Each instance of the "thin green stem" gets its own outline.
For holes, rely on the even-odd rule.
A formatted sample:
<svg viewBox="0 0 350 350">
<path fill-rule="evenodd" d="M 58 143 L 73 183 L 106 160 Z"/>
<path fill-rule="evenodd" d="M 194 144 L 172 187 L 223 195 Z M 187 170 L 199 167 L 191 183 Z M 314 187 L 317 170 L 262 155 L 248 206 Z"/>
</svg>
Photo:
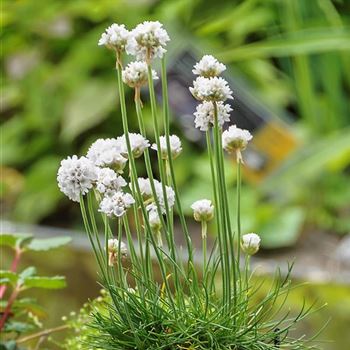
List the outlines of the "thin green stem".
<svg viewBox="0 0 350 350">
<path fill-rule="evenodd" d="M 213 188 L 214 200 L 216 215 L 215 214 L 217 227 L 218 242 L 220 257 L 219 256 L 220 261 L 222 274 L 224 274 L 225 264 L 223 258 L 224 254 L 223 249 L 222 237 L 221 220 L 221 208 L 219 200 L 219 196 L 218 192 L 216 175 L 215 171 L 214 158 L 213 152 L 211 144 L 210 134 L 209 129 L 206 133 L 206 137 L 208 153 L 209 157 Z M 222 278 L 223 299 L 223 303 L 225 303 L 226 297 L 226 279 Z"/>
<path fill-rule="evenodd" d="M 240 264 L 241 246 L 241 202 L 240 198 L 241 194 L 241 163 L 242 162 L 238 161 L 237 166 L 237 190 L 236 188 L 237 196 L 237 259 L 238 271 L 239 269 Z"/>
<path fill-rule="evenodd" d="M 214 112 L 214 139 L 217 173 L 218 186 L 219 200 L 220 211 L 222 223 L 222 239 L 224 251 L 224 258 L 225 264 L 224 268 L 223 275 L 226 280 L 226 295 L 225 306 L 227 305 L 226 309 L 230 309 L 231 299 L 231 277 L 230 260 L 229 237 L 228 239 L 229 233 L 228 222 L 226 216 L 228 212 L 226 208 L 227 201 L 225 201 L 225 188 L 223 176 L 223 170 L 221 166 L 221 161 L 220 161 L 222 152 L 221 141 L 220 126 L 219 128 L 217 106 L 216 102 L 213 102 Z"/>
<path fill-rule="evenodd" d="M 169 299 L 173 310 L 176 314 L 176 310 L 172 296 L 171 290 L 167 279 L 166 268 L 164 263 L 162 257 L 161 253 L 158 248 L 155 240 L 152 234 L 151 228 L 148 221 L 147 211 L 143 204 L 142 197 L 137 180 L 135 184 L 137 192 L 137 198 L 140 203 L 146 229 L 148 233 L 156 254 L 157 260 L 160 267 L 162 278 L 166 288 Z M 131 165 L 131 169 L 133 173 L 134 178 L 137 178 L 137 173 L 134 158 L 132 154 L 129 136 L 128 129 L 128 125 L 126 108 L 124 88 L 122 80 L 122 69 L 120 64 L 118 62 L 117 67 L 117 72 L 120 100 L 122 120 L 128 154 L 129 161 Z M 120 62 L 120 58 L 118 57 L 117 61 Z"/>
<path fill-rule="evenodd" d="M 175 246 L 170 240 L 173 235 L 173 228 L 170 224 L 169 219 L 167 225 L 164 220 L 162 211 L 160 207 L 156 189 L 155 186 L 155 182 L 153 174 L 151 160 L 149 150 L 145 148 L 144 154 L 146 170 L 148 178 L 149 178 L 153 197 L 155 202 L 158 215 L 161 221 L 162 227 L 164 231 L 167 241 L 168 246 L 173 255 L 174 253 Z M 140 100 L 135 100 L 135 104 L 137 117 L 140 131 L 142 136 L 147 137 L 144 123 L 143 118 L 141 105 Z M 166 232 L 168 229 L 168 233 Z"/>
<path fill-rule="evenodd" d="M 152 70 L 151 66 L 148 64 L 148 76 L 149 90 L 154 129 L 155 139 L 157 147 L 158 152 L 157 153 L 158 165 L 162 186 L 166 215 L 168 219 L 168 226 L 169 242 L 171 247 L 170 251 L 172 259 L 176 262 L 177 261 L 173 227 L 172 222 L 172 213 L 169 208 L 166 188 L 167 178 L 163 161 L 161 151 L 160 139 L 158 122 L 157 109 L 154 87 L 153 83 Z M 173 270 L 174 274 L 175 286 L 177 294 L 181 293 L 181 288 L 177 268 L 175 265 Z M 172 177 L 175 195 L 175 201 L 178 206 L 179 200 L 179 194 L 177 190 L 175 181 L 175 177 Z M 167 143 L 168 158 L 170 151 L 170 142 Z M 168 128 L 166 126 L 166 137 L 169 138 L 168 132 Z M 169 163 L 172 159 L 171 154 L 170 153 Z M 182 297 L 180 300 L 183 303 Z M 163 98 L 165 102 L 165 100 L 163 94 Z M 183 222 L 181 218 L 179 219 Z"/>
<path fill-rule="evenodd" d="M 201 222 L 202 230 L 202 238 L 203 262 L 203 281 L 207 280 L 206 279 L 207 263 L 207 221 L 203 221 Z"/>
<path fill-rule="evenodd" d="M 130 252 L 132 267 L 133 268 L 135 272 L 140 271 L 141 271 L 141 268 L 142 262 L 140 263 L 138 256 L 137 256 L 135 248 L 133 242 L 134 244 L 132 237 L 128 221 L 128 220 L 125 214 L 123 217 L 123 224 L 125 231 L 127 239 Z"/>
<path fill-rule="evenodd" d="M 147 175 L 149 179 L 151 187 L 153 197 L 156 204 L 158 215 L 161 221 L 162 228 L 165 235 L 172 259 L 176 262 L 177 260 L 175 243 L 174 238 L 174 234 L 172 220 L 173 215 L 171 210 L 169 208 L 169 215 L 167 215 L 167 226 L 164 220 L 162 211 L 161 210 L 158 199 L 153 176 L 151 161 L 148 149 L 146 149 L 144 153 L 146 169 Z M 139 99 L 135 99 L 135 104 L 137 117 L 140 131 L 143 136 L 147 137 L 144 123 L 143 118 L 141 104 Z M 172 266 L 173 268 L 172 270 L 174 274 L 175 286 L 177 293 L 181 292 L 181 287 L 176 266 Z M 147 249 L 147 245 L 150 245 L 146 237 L 146 249 L 149 253 L 149 246 Z M 159 234 L 161 235 L 161 231 Z"/>
<path fill-rule="evenodd" d="M 250 262 L 250 255 L 248 254 L 246 254 L 245 259 L 245 287 L 247 299 L 248 301 L 249 287 L 249 280 Z"/>
<path fill-rule="evenodd" d="M 109 279 L 112 280 L 114 285 L 116 284 L 116 281 L 113 268 L 109 266 L 108 245 L 108 243 L 109 239 L 113 238 L 112 232 L 109 225 L 108 218 L 106 214 L 103 214 L 102 216 L 104 224 L 104 228 L 105 246 L 105 261 L 107 274 Z"/>
<path fill-rule="evenodd" d="M 103 276 L 104 282 L 108 282 L 108 278 L 105 274 L 104 264 L 103 259 L 103 257 L 101 261 L 101 257 L 96 247 L 92 233 L 87 215 L 85 206 L 84 202 L 84 198 L 81 194 L 80 199 L 80 204 L 81 212 L 86 233 L 87 233 L 89 240 L 94 252 L 95 257 L 101 272 Z"/>
<path fill-rule="evenodd" d="M 144 284 L 149 277 L 150 279 L 150 276 L 148 276 L 147 269 L 143 262 L 145 261 L 144 257 L 143 246 L 143 241 L 141 233 L 141 226 L 138 213 L 138 204 L 140 204 L 136 201 L 133 206 L 133 209 L 135 221 L 136 230 L 137 238 L 139 245 L 139 250 L 140 260 L 141 262 L 140 267 L 142 271 L 142 276 Z M 129 174 L 130 178 L 131 188 L 134 198 L 136 198 L 137 199 L 135 182 L 138 180 L 133 177 L 133 173 L 131 169 L 129 169 Z"/>
<path fill-rule="evenodd" d="M 100 239 L 99 232 L 95 218 L 93 206 L 92 196 L 93 196 L 92 192 L 90 191 L 87 195 L 88 216 L 90 219 L 91 224 L 92 228 L 92 231 L 94 234 L 102 261 L 104 261 L 103 256 L 104 258 L 104 254 L 108 254 L 107 253 L 102 246 Z"/>
<path fill-rule="evenodd" d="M 230 286 L 233 282 L 233 290 L 234 314 L 236 314 L 237 306 L 237 282 L 238 284 L 237 275 L 237 269 L 240 269 L 237 265 L 235 257 L 234 236 L 232 229 L 230 215 L 228 196 L 228 192 L 226 184 L 225 173 L 224 155 L 222 141 L 221 132 L 218 139 L 219 143 L 219 154 L 220 171 L 221 181 L 223 188 L 224 211 L 224 215 L 227 222 L 228 249 L 229 257 L 231 261 L 230 272 L 230 277 L 232 273 L 232 282 L 230 281 Z M 217 116 L 217 106 L 215 103 L 214 110 Z M 230 301 L 231 299 L 231 290 L 230 292 Z"/>
<path fill-rule="evenodd" d="M 161 70 L 163 102 L 163 113 L 165 129 L 165 134 L 167 147 L 169 170 L 175 195 L 176 206 L 185 238 L 188 252 L 189 255 L 188 260 L 188 273 L 194 281 L 193 288 L 198 291 L 197 279 L 196 272 L 194 268 L 193 250 L 192 241 L 188 229 L 181 203 L 178 189 L 176 181 L 174 168 L 173 164 L 173 160 L 171 155 L 170 138 L 169 105 L 167 80 L 166 63 L 164 56 L 161 63 Z M 153 89 L 153 81 L 152 83 L 152 91 Z"/>
</svg>

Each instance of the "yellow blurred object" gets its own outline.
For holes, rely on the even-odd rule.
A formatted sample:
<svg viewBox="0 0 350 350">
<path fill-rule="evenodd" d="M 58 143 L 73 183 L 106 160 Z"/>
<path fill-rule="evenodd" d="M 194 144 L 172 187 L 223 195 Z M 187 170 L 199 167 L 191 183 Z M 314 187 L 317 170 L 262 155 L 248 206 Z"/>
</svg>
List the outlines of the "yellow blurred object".
<svg viewBox="0 0 350 350">
<path fill-rule="evenodd" d="M 288 126 L 276 121 L 270 121 L 262 125 L 254 134 L 254 137 L 244 155 L 246 166 L 244 167 L 245 177 L 249 182 L 260 182 L 277 168 L 298 146 L 298 142 L 293 133 L 289 130 Z"/>
</svg>

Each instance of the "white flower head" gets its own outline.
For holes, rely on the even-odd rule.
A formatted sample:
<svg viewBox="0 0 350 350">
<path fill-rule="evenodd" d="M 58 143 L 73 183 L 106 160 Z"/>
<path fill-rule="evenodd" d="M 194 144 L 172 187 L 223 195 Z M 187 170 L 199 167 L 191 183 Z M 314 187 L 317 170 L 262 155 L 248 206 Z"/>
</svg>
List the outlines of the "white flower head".
<svg viewBox="0 0 350 350">
<path fill-rule="evenodd" d="M 175 202 L 175 193 L 172 187 L 168 186 L 165 186 L 165 189 L 166 199 L 163 192 L 163 188 L 162 184 L 159 182 L 155 185 L 156 189 L 157 199 L 162 213 L 166 213 L 166 209 L 165 200 L 167 200 L 168 208 L 170 209 L 174 206 Z M 156 207 L 154 203 L 149 206 L 150 209 Z"/>
<path fill-rule="evenodd" d="M 85 157 L 81 157 L 79 158 L 75 155 L 71 156 L 61 161 L 61 164 L 58 170 L 57 177 L 58 185 L 60 189 L 66 196 L 73 201 L 80 202 L 80 195 L 84 195 L 89 192 L 93 185 L 97 179 L 97 167 L 90 160 Z"/>
<path fill-rule="evenodd" d="M 199 75 L 207 78 L 220 75 L 222 72 L 226 70 L 226 66 L 218 61 L 216 58 L 211 55 L 204 55 L 200 61 L 196 63 L 193 70 L 192 71 L 195 75 Z"/>
<path fill-rule="evenodd" d="M 153 210 L 157 211 L 157 207 L 153 193 L 150 179 L 138 178 L 138 183 L 139 187 L 143 200 L 149 203 L 146 208 L 148 212 L 149 211 Z M 166 210 L 165 205 L 165 200 L 164 196 L 162 183 L 155 179 L 153 179 L 157 200 L 159 204 L 161 212 L 165 213 Z M 168 207 L 171 208 L 175 205 L 175 193 L 171 186 L 165 186 L 165 190 L 167 199 Z"/>
<path fill-rule="evenodd" d="M 232 153 L 236 152 L 238 162 L 242 162 L 241 151 L 245 149 L 248 143 L 253 137 L 248 130 L 237 128 L 237 125 L 233 125 L 223 132 L 222 137 L 222 141 L 223 147 L 228 153 Z"/>
<path fill-rule="evenodd" d="M 202 199 L 195 202 L 190 206 L 193 210 L 194 219 L 199 222 L 206 221 L 210 221 L 214 216 L 214 207 L 212 204 L 211 200 L 206 199 Z"/>
<path fill-rule="evenodd" d="M 108 242 L 108 266 L 112 266 L 118 262 L 118 252 L 120 248 L 120 250 L 121 258 L 125 258 L 127 255 L 127 247 L 125 243 L 116 239 L 109 239 Z"/>
<path fill-rule="evenodd" d="M 124 51 L 130 36 L 130 32 L 125 28 L 125 25 L 119 25 L 115 23 L 114 23 L 106 29 L 99 40 L 98 45 L 101 46 L 103 45 L 110 49 L 113 49 L 117 51 Z"/>
<path fill-rule="evenodd" d="M 133 88 L 138 87 L 140 87 L 147 84 L 148 82 L 148 70 L 146 62 L 142 61 L 135 61 L 130 63 L 123 69 L 122 74 L 122 78 L 124 83 Z M 153 80 L 159 79 L 158 78 L 157 73 L 153 70 L 152 69 L 152 74 Z"/>
<path fill-rule="evenodd" d="M 211 125 L 214 125 L 215 118 L 214 117 L 214 106 L 212 102 L 203 102 L 196 107 L 195 118 L 194 123 L 195 121 L 195 127 L 198 128 L 202 131 L 207 131 Z M 224 124 L 224 123 L 230 121 L 230 113 L 232 110 L 231 106 L 222 102 L 217 102 L 217 112 L 218 124 L 221 128 Z"/>
<path fill-rule="evenodd" d="M 90 147 L 87 153 L 87 158 L 91 160 L 96 166 L 104 167 L 105 166 L 110 166 L 115 168 L 117 172 L 122 172 L 126 164 L 127 160 L 121 153 L 122 151 L 120 143 L 117 139 L 111 138 L 105 139 L 99 139 L 94 142 Z"/>
<path fill-rule="evenodd" d="M 246 254 L 250 255 L 254 255 L 259 250 L 261 239 L 256 233 L 249 233 L 242 236 L 242 240 L 241 245 L 242 249 Z"/>
<path fill-rule="evenodd" d="M 136 56 L 136 60 L 142 60 L 148 62 L 154 58 L 159 57 L 161 59 L 166 51 L 165 47 L 167 43 L 170 39 L 166 31 L 161 23 L 157 21 L 146 21 L 139 24 L 131 31 L 131 35 L 126 46 L 126 51 L 128 54 Z"/>
<path fill-rule="evenodd" d="M 140 134 L 134 133 L 129 133 L 129 137 L 131 149 L 132 153 L 135 158 L 139 158 L 144 152 L 146 148 L 150 147 L 150 145 L 149 141 Z M 128 155 L 127 147 L 126 143 L 125 134 L 117 139 L 120 145 L 123 156 L 127 157 Z"/>
<path fill-rule="evenodd" d="M 100 203 L 99 211 L 104 213 L 108 216 L 113 217 L 111 216 L 121 217 L 125 214 L 127 209 L 131 207 L 135 202 L 135 201 L 131 194 L 122 192 L 123 191 L 118 191 L 111 195 L 104 197 Z"/>
<path fill-rule="evenodd" d="M 231 90 L 226 80 L 221 77 L 214 77 L 206 78 L 199 75 L 193 83 L 193 87 L 189 87 L 190 91 L 195 98 L 200 101 L 214 101 L 218 102 L 220 101 L 224 101 L 228 99 L 233 99 Z"/>
<path fill-rule="evenodd" d="M 152 229 L 152 230 L 156 231 L 156 232 L 160 230 L 161 226 L 161 221 L 159 216 L 157 210 L 153 209 L 149 211 L 148 218 L 150 226 Z"/>
<path fill-rule="evenodd" d="M 182 147 L 180 138 L 178 136 L 174 135 L 170 135 L 169 138 L 170 144 L 170 148 L 172 159 L 173 159 L 177 158 L 182 151 Z M 160 136 L 160 143 L 161 155 L 163 159 L 168 159 L 167 144 L 166 137 L 164 136 Z M 152 148 L 153 149 L 157 151 L 157 145 L 153 143 Z"/>
<path fill-rule="evenodd" d="M 137 179 L 139 188 L 142 196 L 144 200 L 147 200 L 152 197 L 152 190 L 150 180 L 151 179 L 139 178 Z M 160 183 L 156 180 L 154 180 L 156 186 L 157 183 Z"/>
<path fill-rule="evenodd" d="M 98 177 L 96 183 L 96 190 L 102 194 L 111 195 L 118 191 L 123 187 L 127 185 L 127 184 L 123 177 L 117 175 L 116 172 L 109 168 L 98 168 Z"/>
</svg>

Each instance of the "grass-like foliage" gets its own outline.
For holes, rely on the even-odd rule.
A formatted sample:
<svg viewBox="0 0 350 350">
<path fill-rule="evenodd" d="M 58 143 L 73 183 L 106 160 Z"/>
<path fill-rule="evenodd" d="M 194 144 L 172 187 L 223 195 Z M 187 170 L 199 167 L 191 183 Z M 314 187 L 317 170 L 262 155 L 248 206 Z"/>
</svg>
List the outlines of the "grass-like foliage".
<svg viewBox="0 0 350 350">
<path fill-rule="evenodd" d="M 138 293 L 117 289 L 112 292 L 114 298 L 122 299 L 124 307 L 121 313 L 110 300 L 105 306 L 109 313 L 94 312 L 94 322 L 90 326 L 98 331 L 93 337 L 88 336 L 85 340 L 89 346 L 104 349 L 235 349 L 276 349 L 280 348 L 297 349 L 317 349 L 310 345 L 310 340 L 304 341 L 302 337 L 298 339 L 294 339 L 289 336 L 289 331 L 310 313 L 311 308 L 302 307 L 298 315 L 291 317 L 288 312 L 283 317 L 276 319 L 279 310 L 283 307 L 290 288 L 289 280 L 278 275 L 274 285 L 264 299 L 257 303 L 249 303 L 248 297 L 252 297 L 256 290 L 252 289 L 248 294 L 246 290 L 242 291 L 236 313 L 224 313 L 220 297 L 213 295 L 209 295 L 203 287 L 196 296 L 188 296 L 184 298 L 184 307 L 176 309 L 176 315 L 166 299 L 159 294 L 155 293 L 153 299 L 145 300 Z M 276 299 L 283 296 L 284 300 L 276 306 Z M 130 321 L 135 325 L 134 329 L 129 328 Z"/>
<path fill-rule="evenodd" d="M 142 349 L 229 349 L 244 350 L 267 349 L 311 349 L 316 347 L 302 337 L 293 340 L 289 334 L 297 322 L 305 318 L 312 310 L 302 305 L 298 315 L 282 314 L 290 289 L 290 269 L 284 277 L 277 271 L 273 285 L 263 299 L 254 298 L 260 287 L 251 281 L 250 258 L 259 249 L 260 237 L 255 234 L 242 234 L 240 215 L 241 170 L 243 164 L 243 152 L 252 137 L 249 132 L 232 126 L 223 132 L 224 123 L 229 120 L 230 107 L 224 103 L 233 96 L 226 81 L 219 76 L 226 67 L 211 56 L 205 56 L 193 69 L 194 74 L 199 75 L 190 91 L 200 103 L 195 114 L 195 125 L 205 133 L 212 178 L 213 200 L 199 200 L 193 204 L 194 218 L 202 227 L 202 272 L 195 265 L 195 255 L 176 183 L 174 160 L 182 151 L 180 139 L 170 133 L 165 47 L 170 38 L 159 22 L 144 22 L 130 32 L 123 26 L 114 24 L 103 34 L 99 43 L 115 51 L 118 87 L 124 135 L 115 139 L 99 140 L 90 147 L 87 157 L 64 159 L 57 175 L 60 189 L 72 199 L 80 203 L 83 221 L 100 269 L 100 277 L 108 294 L 103 303 L 93 309 L 86 336 L 78 343 L 83 348 L 123 350 Z M 225 181 L 224 150 L 236 156 L 237 164 L 236 213 L 229 212 L 228 191 Z M 129 133 L 128 118 L 125 101 L 124 83 L 135 90 L 135 107 L 140 134 Z M 153 120 L 153 135 L 147 135 L 143 120 L 140 87 L 147 84 Z M 154 80 L 159 78 L 151 68 L 157 58 L 161 59 L 160 79 L 162 90 L 161 113 L 155 95 Z M 173 213 L 176 208 L 181 228 L 176 234 L 182 234 L 186 245 L 183 253 L 176 245 Z M 207 222 L 213 219 L 216 224 L 216 241 L 211 251 L 207 247 Z M 152 148 L 157 151 L 157 170 L 152 167 L 148 137 L 156 140 Z M 103 219 L 104 242 L 100 241 L 96 206 Z M 124 51 L 135 56 L 140 61 L 124 66 Z M 144 164 L 148 179 L 138 178 L 139 164 Z M 135 245 L 132 233 L 135 229 L 137 240 Z M 160 124 L 164 126 L 164 136 L 161 136 Z M 159 182 L 154 176 L 159 173 Z"/>
</svg>

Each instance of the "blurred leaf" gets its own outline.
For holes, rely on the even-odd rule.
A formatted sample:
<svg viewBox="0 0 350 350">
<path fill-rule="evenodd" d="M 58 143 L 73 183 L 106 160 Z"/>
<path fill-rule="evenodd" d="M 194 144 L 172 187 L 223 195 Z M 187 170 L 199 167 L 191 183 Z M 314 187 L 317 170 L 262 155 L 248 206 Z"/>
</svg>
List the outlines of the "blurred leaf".
<svg viewBox="0 0 350 350">
<path fill-rule="evenodd" d="M 0 139 L 0 145 L 2 160 L 3 165 L 9 165 L 16 164 L 22 162 L 25 154 L 26 146 L 24 140 L 25 135 L 27 126 L 23 120 L 24 119 L 16 116 L 8 120 L 1 124 L 2 132 Z"/>
<path fill-rule="evenodd" d="M 103 82 L 97 79 L 90 81 L 88 85 L 84 86 L 79 90 L 75 94 L 68 103 L 62 122 L 62 128 L 61 137 L 66 142 L 72 141 L 75 137 L 104 120 L 108 115 L 108 114 L 117 104 L 117 97 L 116 84 Z"/>
<path fill-rule="evenodd" d="M 30 243 L 28 246 L 28 249 L 36 251 L 46 251 L 51 249 L 60 247 L 64 245 L 65 245 L 71 241 L 71 238 L 67 236 L 63 236 L 65 237 L 58 237 L 43 239 L 38 239 L 34 238 Z"/>
<path fill-rule="evenodd" d="M 1 284 L 10 284 L 14 286 L 16 285 L 18 279 L 18 275 L 16 273 L 6 270 L 0 270 L 0 278 Z"/>
<path fill-rule="evenodd" d="M 17 239 L 14 235 L 10 234 L 5 234 L 1 233 L 0 236 L 0 245 L 3 246 L 8 246 L 12 248 L 15 248 L 17 240 Z"/>
<path fill-rule="evenodd" d="M 24 286 L 28 288 L 35 288 L 54 289 L 60 289 L 66 287 L 66 284 L 65 277 L 61 276 L 47 277 L 42 277 L 37 276 L 33 277 L 27 277 L 24 281 Z"/>
<path fill-rule="evenodd" d="M 334 51 L 341 51 L 350 50 L 350 32 L 343 30 L 334 30 L 325 29 L 321 30 L 307 30 L 295 32 L 291 35 L 287 35 L 279 38 L 245 45 L 237 48 L 225 51 L 217 55 L 219 59 L 229 62 L 239 61 L 253 58 L 272 57 L 281 57 L 305 54 L 310 54 Z"/>
<path fill-rule="evenodd" d="M 295 244 L 298 238 L 305 219 L 305 214 L 303 208 L 293 207 L 282 210 L 282 212 L 275 216 L 264 225 L 260 229 L 261 240 L 262 247 L 267 248 L 275 248 L 286 247 L 291 246 Z"/>
<path fill-rule="evenodd" d="M 23 322 L 15 321 L 8 321 L 10 322 L 6 322 L 4 330 L 6 332 L 10 332 L 23 333 L 31 331 L 35 329 L 36 327 L 32 324 Z"/>
<path fill-rule="evenodd" d="M 27 313 L 30 312 L 34 315 L 38 317 L 43 318 L 47 316 L 47 313 L 44 308 L 36 303 L 35 299 L 29 298 L 21 298 L 23 299 L 16 300 L 12 306 L 12 310 L 14 310 L 14 312 L 19 312 L 25 310 Z"/>
<path fill-rule="evenodd" d="M 21 283 L 32 276 L 36 274 L 36 268 L 32 266 L 30 266 L 24 270 L 19 274 L 19 278 L 21 281 Z"/>
<path fill-rule="evenodd" d="M 17 346 L 16 341 L 14 340 L 8 340 L 10 341 L 2 342 L 1 340 L 0 345 L 0 350 L 20 350 Z M 5 327 L 5 332 L 6 330 L 6 325 Z"/>
<path fill-rule="evenodd" d="M 14 234 L 10 233 L 9 234 L 1 233 L 0 236 L 0 246 L 8 246 L 14 249 L 17 247 L 21 247 L 21 248 L 26 244 L 27 244 L 32 240 L 33 236 L 30 234 L 22 234 L 18 233 Z"/>
<path fill-rule="evenodd" d="M 235 22 L 243 18 L 248 14 L 249 15 L 254 8 L 254 14 L 257 9 L 258 12 L 261 8 L 256 7 L 257 0 L 247 0 L 236 6 L 232 8 L 232 7 L 228 8 L 230 9 L 224 8 L 220 16 L 215 15 L 213 20 L 208 21 L 199 28 L 198 34 L 203 35 L 217 34 L 223 32 L 232 27 Z"/>
<path fill-rule="evenodd" d="M 60 157 L 54 156 L 48 156 L 38 160 L 30 169 L 27 176 L 24 190 L 18 199 L 14 211 L 14 215 L 17 220 L 24 222 L 35 222 L 49 213 L 50 213 L 57 204 L 61 197 L 60 193 L 57 186 L 56 179 L 58 167 L 59 167 Z"/>
</svg>

